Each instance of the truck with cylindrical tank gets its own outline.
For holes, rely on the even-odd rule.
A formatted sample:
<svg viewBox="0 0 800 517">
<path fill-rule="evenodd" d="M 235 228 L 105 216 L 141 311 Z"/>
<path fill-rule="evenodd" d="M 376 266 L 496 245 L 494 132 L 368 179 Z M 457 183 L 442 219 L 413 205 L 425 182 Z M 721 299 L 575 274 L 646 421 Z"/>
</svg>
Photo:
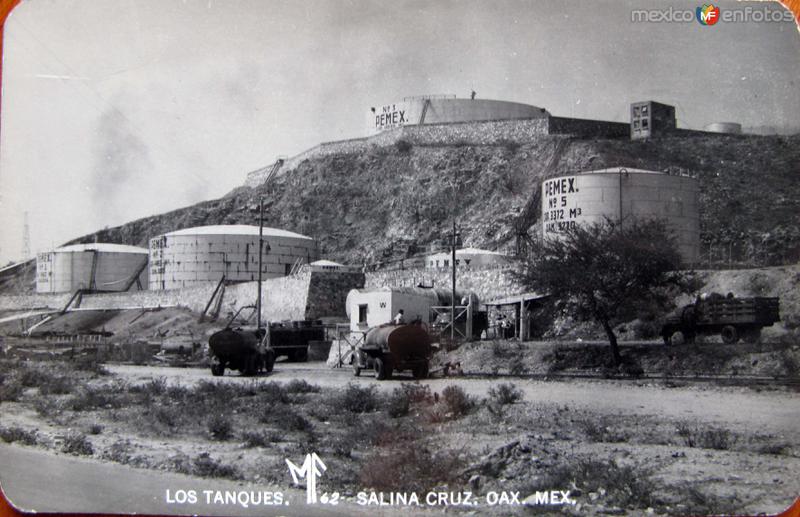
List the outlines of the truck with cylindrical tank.
<svg viewBox="0 0 800 517">
<path fill-rule="evenodd" d="M 430 359 L 432 351 L 430 334 L 422 323 L 412 323 L 410 324 L 386 324 L 371 328 L 366 333 L 362 343 L 357 346 L 353 356 L 353 366 L 355 376 L 359 376 L 363 369 L 374 369 L 377 380 L 384 380 L 392 377 L 393 372 L 399 371 L 410 370 L 414 378 L 419 379 L 428 377 Z"/>
<path fill-rule="evenodd" d="M 664 343 L 668 345 L 678 341 L 693 342 L 698 334 L 720 334 L 724 344 L 734 344 L 741 338 L 748 342 L 756 342 L 760 337 L 761 329 L 780 321 L 779 306 L 779 297 L 747 297 L 737 298 L 730 292 L 726 297 L 716 292 L 706 296 L 698 296 L 695 303 L 683 306 L 668 315 L 662 327 L 661 333 Z"/>
<path fill-rule="evenodd" d="M 252 376 L 262 371 L 271 372 L 276 359 L 281 356 L 287 356 L 290 361 L 307 361 L 309 341 L 324 341 L 325 329 L 321 321 L 294 321 L 268 324 L 263 327 L 236 327 L 232 325 L 239 313 L 238 311 L 224 329 L 213 334 L 209 339 L 209 353 L 211 361 L 211 371 L 214 376 L 222 376 L 226 368 L 240 371 L 243 375 Z"/>
</svg>

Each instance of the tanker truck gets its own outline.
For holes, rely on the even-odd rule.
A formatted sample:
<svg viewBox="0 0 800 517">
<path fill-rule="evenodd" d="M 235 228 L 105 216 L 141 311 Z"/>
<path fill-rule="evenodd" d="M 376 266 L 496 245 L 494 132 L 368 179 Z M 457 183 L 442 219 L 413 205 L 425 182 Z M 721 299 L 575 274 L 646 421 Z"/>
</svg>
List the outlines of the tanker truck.
<svg viewBox="0 0 800 517">
<path fill-rule="evenodd" d="M 362 343 L 356 349 L 353 355 L 354 376 L 359 376 L 363 369 L 373 369 L 377 380 L 391 379 L 393 372 L 397 371 L 410 370 L 415 379 L 422 379 L 428 376 L 431 353 L 431 338 L 424 326 L 420 324 L 412 323 L 410 324 L 387 324 L 374 327 L 368 330 Z"/>
<path fill-rule="evenodd" d="M 292 321 L 280 323 L 270 323 L 263 327 L 239 327 L 233 328 L 232 324 L 239 312 L 248 306 L 239 310 L 224 329 L 213 334 L 209 339 L 209 351 L 211 362 L 211 371 L 214 376 L 222 376 L 226 368 L 239 371 L 242 375 L 251 376 L 263 371 L 272 372 L 277 357 L 286 356 L 291 361 L 307 361 L 309 341 L 323 341 L 325 336 L 325 329 L 321 321 Z"/>
</svg>

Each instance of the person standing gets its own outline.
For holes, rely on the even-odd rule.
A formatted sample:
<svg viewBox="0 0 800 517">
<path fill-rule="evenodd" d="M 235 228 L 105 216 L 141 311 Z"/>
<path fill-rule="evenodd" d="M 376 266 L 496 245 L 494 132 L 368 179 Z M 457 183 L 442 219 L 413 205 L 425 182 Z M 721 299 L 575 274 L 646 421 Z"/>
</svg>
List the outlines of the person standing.
<svg viewBox="0 0 800 517">
<path fill-rule="evenodd" d="M 400 309 L 397 314 L 394 318 L 394 324 L 399 325 L 403 324 L 405 323 L 404 314 L 404 310 Z"/>
</svg>

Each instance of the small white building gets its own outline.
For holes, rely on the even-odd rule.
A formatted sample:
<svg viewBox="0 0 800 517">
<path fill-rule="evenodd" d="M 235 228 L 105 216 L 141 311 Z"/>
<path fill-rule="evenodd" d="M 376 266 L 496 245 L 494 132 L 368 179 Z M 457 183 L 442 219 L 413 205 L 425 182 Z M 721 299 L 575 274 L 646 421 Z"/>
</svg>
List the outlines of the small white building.
<svg viewBox="0 0 800 517">
<path fill-rule="evenodd" d="M 436 318 L 432 312 L 431 307 L 450 304 L 450 295 L 433 289 L 420 288 L 386 287 L 377 289 L 365 290 L 353 289 L 348 293 L 346 301 L 346 312 L 350 322 L 350 331 L 363 331 L 369 328 L 391 322 L 399 310 L 403 310 L 405 322 L 410 322 L 418 319 L 425 323 L 430 323 Z"/>
<path fill-rule="evenodd" d="M 481 267 L 506 264 L 510 261 L 507 256 L 501 253 L 493 251 L 474 248 L 465 248 L 456 250 L 456 266 L 460 266 Z M 425 260 L 425 264 L 427 268 L 447 268 L 451 267 L 452 257 L 452 252 L 442 252 L 427 256 Z"/>
</svg>

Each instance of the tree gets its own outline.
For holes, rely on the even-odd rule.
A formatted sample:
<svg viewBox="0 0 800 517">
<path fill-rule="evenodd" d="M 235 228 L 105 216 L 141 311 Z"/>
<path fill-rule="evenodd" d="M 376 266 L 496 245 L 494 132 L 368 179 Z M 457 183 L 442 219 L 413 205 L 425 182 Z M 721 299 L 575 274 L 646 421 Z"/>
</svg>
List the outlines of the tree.
<svg viewBox="0 0 800 517">
<path fill-rule="evenodd" d="M 537 291 L 549 293 L 553 297 L 566 301 L 574 311 L 574 316 L 583 320 L 593 319 L 602 326 L 608 338 L 613 362 L 616 366 L 622 362 L 613 328 L 624 317 L 634 315 L 636 306 L 654 301 L 663 306 L 670 286 L 681 288 L 684 284 L 684 276 L 680 273 L 681 259 L 675 238 L 662 220 L 626 220 L 620 222 L 607 219 L 598 223 L 578 225 L 562 232 L 558 237 L 545 240 L 540 248 L 531 256 L 524 275 L 525 284 Z"/>
</svg>

